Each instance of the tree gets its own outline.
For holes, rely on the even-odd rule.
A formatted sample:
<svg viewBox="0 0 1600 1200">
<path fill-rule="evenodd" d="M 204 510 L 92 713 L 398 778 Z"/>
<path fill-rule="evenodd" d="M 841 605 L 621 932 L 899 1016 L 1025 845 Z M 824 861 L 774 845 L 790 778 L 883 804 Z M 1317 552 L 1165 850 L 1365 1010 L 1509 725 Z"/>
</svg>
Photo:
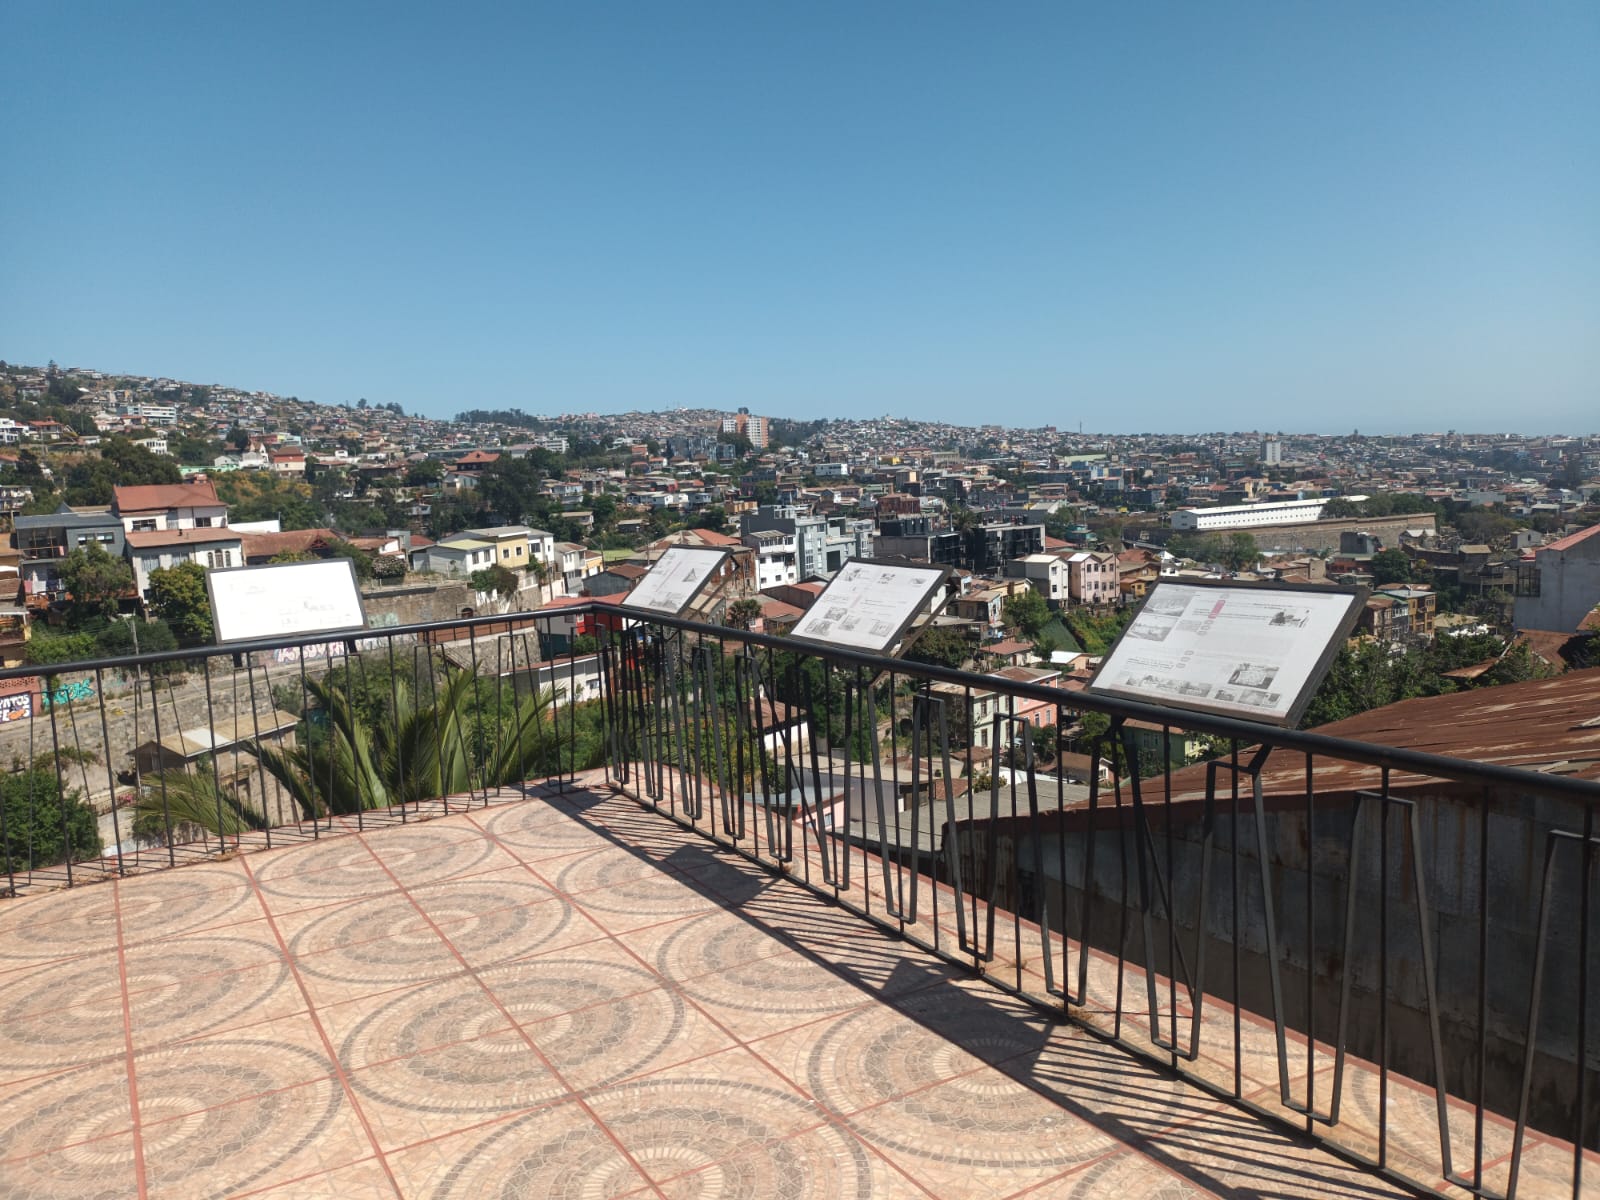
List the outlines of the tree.
<svg viewBox="0 0 1600 1200">
<path fill-rule="evenodd" d="M 966 636 L 957 630 L 946 627 L 934 626 L 923 631 L 904 654 L 906 660 L 959 669 L 971 658 L 972 646 Z"/>
<path fill-rule="evenodd" d="M 170 568 L 157 569 L 151 573 L 148 591 L 150 606 L 169 626 L 182 645 L 195 645 L 210 643 L 214 630 L 205 580 L 205 568 L 191 560 Z"/>
<path fill-rule="evenodd" d="M 1375 554 L 1370 561 L 1370 567 L 1374 582 L 1378 586 L 1407 581 L 1412 575 L 1412 565 L 1409 556 L 1399 549 L 1386 549 Z"/>
<path fill-rule="evenodd" d="M 1044 597 L 1030 586 L 1026 591 L 1009 596 L 1004 603 L 1004 618 L 1007 624 L 1020 630 L 1031 639 L 1052 619 L 1053 615 Z"/>
<path fill-rule="evenodd" d="M 23 872 L 68 861 L 80 861 L 100 855 L 102 848 L 95 811 L 75 790 L 64 790 L 54 757 L 42 756 L 29 769 L 0 775 L 0 806 L 3 810 L 4 837 L 0 844 L 0 871 Z"/>
<path fill-rule="evenodd" d="M 720 506 L 710 506 L 700 512 L 693 521 L 691 527 L 698 529 L 705 529 L 720 532 L 726 532 L 727 522 L 727 515 L 725 509 Z"/>
<path fill-rule="evenodd" d="M 726 614 L 727 624 L 735 628 L 750 630 L 755 620 L 761 616 L 761 603 L 750 596 L 733 601 L 729 606 Z"/>
<path fill-rule="evenodd" d="M 404 479 L 405 487 L 427 487 L 437 484 L 443 477 L 443 466 L 438 460 L 426 459 L 409 464 Z"/>
<path fill-rule="evenodd" d="M 1246 532 L 1236 532 L 1229 535 L 1220 550 L 1219 560 L 1232 571 L 1244 571 L 1258 562 L 1260 555 L 1259 549 L 1253 535 Z"/>
<path fill-rule="evenodd" d="M 514 572 L 498 564 L 472 572 L 469 578 L 469 584 L 478 592 L 495 594 L 505 598 L 513 597 L 518 591 L 518 581 Z"/>
<path fill-rule="evenodd" d="M 69 623 L 78 627 L 90 619 L 110 617 L 116 613 L 119 599 L 134 587 L 134 573 L 126 561 L 113 556 L 97 543 L 88 542 L 72 551 L 63 561 L 60 570 L 61 579 L 71 598 L 68 614 Z"/>
</svg>

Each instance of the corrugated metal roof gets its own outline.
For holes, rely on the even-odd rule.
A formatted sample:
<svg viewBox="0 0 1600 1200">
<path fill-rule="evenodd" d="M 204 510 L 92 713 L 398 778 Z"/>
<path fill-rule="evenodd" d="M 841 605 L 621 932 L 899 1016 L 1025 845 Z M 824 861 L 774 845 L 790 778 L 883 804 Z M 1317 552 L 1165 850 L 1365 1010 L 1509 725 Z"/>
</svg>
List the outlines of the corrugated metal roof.
<svg viewBox="0 0 1600 1200">
<path fill-rule="evenodd" d="M 1532 681 L 1407 700 L 1315 728 L 1315 733 L 1466 760 L 1600 781 L 1600 667 Z M 1379 768 L 1315 756 L 1312 764 L 1317 794 L 1375 788 L 1382 782 Z M 1274 756 L 1261 778 L 1267 796 L 1304 796 L 1307 764 L 1302 754 L 1282 752 Z M 1201 798 L 1204 794 L 1205 767 L 1197 764 L 1173 774 L 1173 799 Z M 1423 776 L 1391 773 L 1391 790 L 1402 791 L 1425 783 Z M 1164 789 L 1160 776 L 1144 781 L 1145 794 L 1158 797 Z"/>
</svg>

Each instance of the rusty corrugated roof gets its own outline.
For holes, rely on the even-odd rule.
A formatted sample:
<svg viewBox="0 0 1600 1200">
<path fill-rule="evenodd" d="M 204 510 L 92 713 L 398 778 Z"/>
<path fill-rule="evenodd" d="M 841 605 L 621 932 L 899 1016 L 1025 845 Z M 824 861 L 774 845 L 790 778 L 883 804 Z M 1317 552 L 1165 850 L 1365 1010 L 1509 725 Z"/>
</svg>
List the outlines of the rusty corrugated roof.
<svg viewBox="0 0 1600 1200">
<path fill-rule="evenodd" d="M 1455 758 L 1600 782 L 1600 667 L 1537 680 L 1403 701 L 1315 728 L 1315 733 Z M 1376 788 L 1382 782 L 1379 768 L 1317 756 L 1312 763 L 1317 794 Z M 1306 788 L 1306 761 L 1303 754 L 1281 751 L 1270 760 L 1261 780 L 1268 797 L 1304 796 Z M 1204 796 L 1205 766 L 1201 763 L 1175 772 L 1172 778 L 1174 800 L 1198 799 Z M 1391 773 L 1391 790 L 1403 791 L 1426 782 L 1422 776 Z M 1142 783 L 1145 796 L 1158 799 L 1164 792 L 1164 780 L 1158 775 Z M 1220 773 L 1218 792 L 1228 789 L 1226 773 Z"/>
</svg>

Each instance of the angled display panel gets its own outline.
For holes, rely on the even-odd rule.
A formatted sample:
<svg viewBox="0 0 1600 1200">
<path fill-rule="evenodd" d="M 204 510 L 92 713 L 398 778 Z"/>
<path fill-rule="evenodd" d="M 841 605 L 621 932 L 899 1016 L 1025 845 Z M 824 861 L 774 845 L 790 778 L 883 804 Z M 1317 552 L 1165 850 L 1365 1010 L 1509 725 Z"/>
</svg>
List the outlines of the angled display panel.
<svg viewBox="0 0 1600 1200">
<path fill-rule="evenodd" d="M 218 569 L 206 572 L 206 583 L 213 613 L 216 639 L 218 644 L 311 633 L 356 631 L 365 629 L 365 619 L 353 565 L 348 559 L 338 559 Z"/>
<path fill-rule="evenodd" d="M 671 547 L 665 551 L 622 601 L 621 607 L 675 616 L 682 615 L 716 575 L 726 555 L 724 551 L 684 547 Z"/>
<path fill-rule="evenodd" d="M 888 653 L 902 638 L 944 583 L 949 573 L 948 568 L 873 560 L 849 559 L 791 631 L 791 638 L 875 653 Z"/>
<path fill-rule="evenodd" d="M 1140 611 L 1110 651 L 1090 685 L 1091 691 L 1152 703 L 1285 726 L 1297 723 L 1337 652 L 1354 627 L 1368 593 L 1363 589 L 1244 583 L 1178 583 L 1162 581 L 1151 591 Z"/>
</svg>

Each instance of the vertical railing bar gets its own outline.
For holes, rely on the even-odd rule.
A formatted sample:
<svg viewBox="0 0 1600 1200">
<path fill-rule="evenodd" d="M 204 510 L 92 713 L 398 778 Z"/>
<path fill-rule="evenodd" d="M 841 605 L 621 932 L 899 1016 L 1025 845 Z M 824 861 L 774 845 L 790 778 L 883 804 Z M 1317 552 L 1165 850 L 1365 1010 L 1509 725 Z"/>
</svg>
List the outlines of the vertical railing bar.
<svg viewBox="0 0 1600 1200">
<path fill-rule="evenodd" d="M 1386 1169 L 1388 1154 L 1389 995 L 1389 957 L 1388 924 L 1389 910 L 1388 803 L 1390 795 L 1389 770 L 1386 766 L 1382 770 L 1379 814 L 1380 848 L 1380 881 L 1379 942 L 1380 964 L 1379 1096 L 1378 1117 L 1379 1121 L 1378 1166 Z"/>
<path fill-rule="evenodd" d="M 1591 804 L 1584 807 L 1583 833 L 1580 852 L 1580 873 L 1576 1053 L 1575 1057 L 1576 1101 L 1572 1138 L 1573 1150 L 1572 1200 L 1581 1200 L 1588 1105 L 1589 974 L 1591 887 L 1595 826 L 1595 806 Z"/>
<path fill-rule="evenodd" d="M 1305 756 L 1306 836 L 1307 857 L 1306 944 L 1306 1110 L 1302 1128 L 1309 1134 L 1314 1124 L 1312 1112 L 1315 1108 L 1317 1034 L 1315 992 L 1316 935 L 1315 930 L 1316 844 L 1314 757 L 1308 752 Z"/>
<path fill-rule="evenodd" d="M 204 689 L 207 706 L 207 721 L 210 745 L 211 770 L 217 809 L 219 848 L 219 853 L 226 852 L 227 846 L 226 837 L 223 832 L 225 825 L 223 810 L 224 804 L 218 759 L 219 751 L 217 745 L 217 717 L 210 674 L 210 659 L 202 657 L 199 662 L 204 681 Z M 237 739 L 237 713 L 235 719 L 235 743 Z"/>
<path fill-rule="evenodd" d="M 157 776 L 162 806 L 165 837 L 169 867 L 175 864 L 176 858 L 174 841 L 175 833 L 171 817 L 170 800 L 164 768 L 157 772 Z M 163 748 L 161 722 L 158 697 L 155 693 L 156 681 L 156 672 L 152 666 L 148 672 L 152 696 L 153 731 L 158 750 Z"/>
<path fill-rule="evenodd" d="M 110 799 L 113 835 L 116 842 L 115 855 L 119 877 L 125 875 L 123 845 L 117 799 L 117 787 L 105 698 L 105 687 L 103 671 L 98 665 L 95 669 L 96 693 L 100 698 L 99 710 Z M 0 827 L 0 853 L 5 849 L 4 830 Z"/>
</svg>

